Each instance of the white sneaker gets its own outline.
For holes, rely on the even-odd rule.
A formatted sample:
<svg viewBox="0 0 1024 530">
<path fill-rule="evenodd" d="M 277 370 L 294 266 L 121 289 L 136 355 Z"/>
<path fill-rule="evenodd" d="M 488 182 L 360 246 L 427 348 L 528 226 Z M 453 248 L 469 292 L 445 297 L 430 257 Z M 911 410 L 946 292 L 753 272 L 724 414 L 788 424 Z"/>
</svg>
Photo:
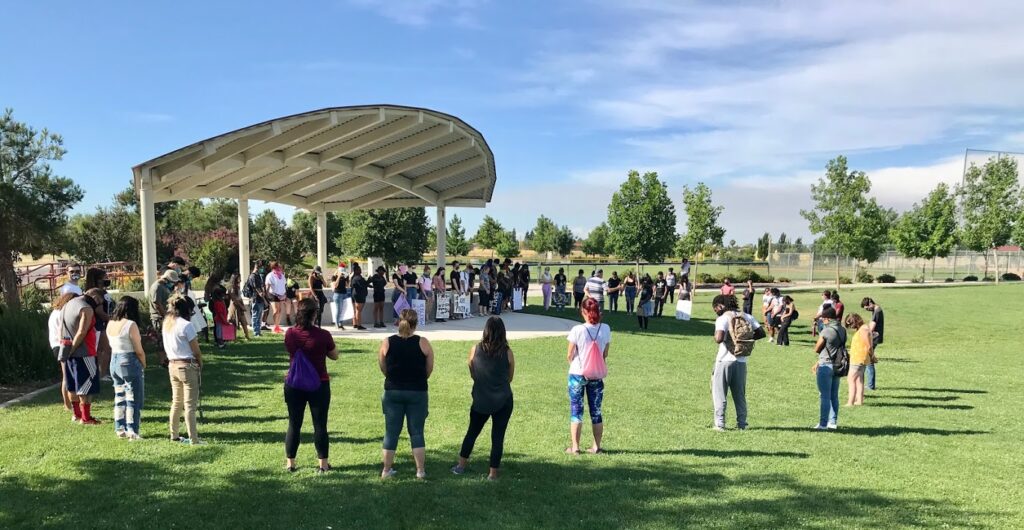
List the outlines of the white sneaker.
<svg viewBox="0 0 1024 530">
<path fill-rule="evenodd" d="M 827 429 L 830 430 L 836 430 L 838 429 L 838 425 L 834 423 L 831 423 L 827 425 Z"/>
<path fill-rule="evenodd" d="M 827 427 L 819 424 L 813 427 L 814 430 L 822 431 L 827 429 Z"/>
</svg>

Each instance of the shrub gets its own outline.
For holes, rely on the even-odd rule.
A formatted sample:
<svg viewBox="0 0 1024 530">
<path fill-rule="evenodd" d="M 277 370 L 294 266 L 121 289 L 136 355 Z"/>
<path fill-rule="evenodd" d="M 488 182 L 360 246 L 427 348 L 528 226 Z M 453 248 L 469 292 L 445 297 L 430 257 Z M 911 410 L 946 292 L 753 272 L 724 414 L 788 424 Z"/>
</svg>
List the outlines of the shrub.
<svg viewBox="0 0 1024 530">
<path fill-rule="evenodd" d="M 975 275 L 968 275 L 963 278 L 964 283 L 965 282 L 977 282 L 979 278 Z"/>
<path fill-rule="evenodd" d="M 711 274 L 703 272 L 697 273 L 697 282 L 703 284 L 715 283 L 719 283 L 717 277 Z"/>
<path fill-rule="evenodd" d="M 0 321 L 0 384 L 12 384 L 58 378 L 59 371 L 58 365 L 49 346 L 47 329 L 49 316 L 45 313 L 27 310 L 13 311 L 6 308 Z"/>
<path fill-rule="evenodd" d="M 34 285 L 29 285 L 21 292 L 21 306 L 23 310 L 34 312 L 44 312 L 46 306 L 52 302 L 48 292 L 38 288 Z"/>
<path fill-rule="evenodd" d="M 983 278 L 982 281 L 989 282 L 993 282 L 995 278 L 987 276 Z"/>
<path fill-rule="evenodd" d="M 756 283 L 770 283 L 774 281 L 773 277 L 770 275 L 763 275 L 752 269 L 748 268 L 739 268 L 734 276 L 740 280 L 738 281 L 745 282 L 749 279 Z"/>
<path fill-rule="evenodd" d="M 142 278 L 132 278 L 123 282 L 121 288 L 122 291 L 131 292 L 142 292 L 146 290 L 146 287 Z"/>
<path fill-rule="evenodd" d="M 870 274 L 864 268 L 858 267 L 856 271 L 856 279 L 858 283 L 874 283 L 874 277 Z"/>
<path fill-rule="evenodd" d="M 851 284 L 853 283 L 851 279 L 851 278 L 844 276 L 840 276 L 839 279 L 839 283 L 842 284 Z"/>
<path fill-rule="evenodd" d="M 877 276 L 877 283 L 895 283 L 896 279 L 894 275 L 884 273 Z"/>
<path fill-rule="evenodd" d="M 791 281 L 789 278 L 783 277 L 779 277 L 777 281 L 777 282 L 782 283 L 791 283 Z"/>
<path fill-rule="evenodd" d="M 911 278 L 911 283 L 920 284 L 920 283 L 924 283 L 924 277 L 923 275 L 919 275 Z"/>
<path fill-rule="evenodd" d="M 945 281 L 945 283 L 953 283 L 955 280 L 952 278 L 947 278 L 943 281 Z"/>
<path fill-rule="evenodd" d="M 1005 273 L 1001 275 L 1001 279 L 1005 281 L 1021 281 L 1021 277 L 1018 275 L 1014 273 Z"/>
</svg>

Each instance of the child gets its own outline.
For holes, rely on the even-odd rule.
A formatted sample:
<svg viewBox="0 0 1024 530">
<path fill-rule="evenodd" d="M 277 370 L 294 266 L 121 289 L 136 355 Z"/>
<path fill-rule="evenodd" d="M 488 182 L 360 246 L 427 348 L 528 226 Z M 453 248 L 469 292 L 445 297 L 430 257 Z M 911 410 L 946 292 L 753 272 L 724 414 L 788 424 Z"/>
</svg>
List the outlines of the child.
<svg viewBox="0 0 1024 530">
<path fill-rule="evenodd" d="M 228 320 L 227 307 L 225 300 L 226 298 L 226 291 L 223 286 L 217 285 L 212 292 L 212 298 L 210 305 L 214 323 L 214 334 L 216 346 L 223 350 L 226 346 L 224 339 L 224 328 L 231 325 Z"/>
</svg>

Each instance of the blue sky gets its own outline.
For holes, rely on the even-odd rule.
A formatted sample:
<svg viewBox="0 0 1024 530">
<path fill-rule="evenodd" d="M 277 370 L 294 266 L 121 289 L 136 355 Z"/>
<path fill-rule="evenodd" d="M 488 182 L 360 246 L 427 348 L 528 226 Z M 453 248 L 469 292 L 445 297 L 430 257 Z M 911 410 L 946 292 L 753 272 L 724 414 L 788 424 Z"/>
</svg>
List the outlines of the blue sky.
<svg viewBox="0 0 1024 530">
<path fill-rule="evenodd" d="M 472 233 L 484 213 L 524 233 L 542 213 L 582 234 L 605 218 L 607 201 L 629 169 L 656 170 L 668 181 L 682 225 L 681 186 L 708 182 L 725 211 L 726 240 L 751 241 L 764 230 L 808 237 L 798 209 L 809 206 L 809 188 L 829 158 L 842 153 L 873 178 L 875 195 L 885 204 L 904 210 L 938 182 L 960 179 L 965 147 L 1024 151 L 1024 38 L 1019 37 L 1024 4 L 1017 2 L 852 1 L 746 2 L 629 1 L 344 0 L 331 2 L 6 2 L 0 42 L 0 106 L 15 108 L 15 118 L 62 133 L 69 152 L 57 171 L 80 182 L 88 191 L 80 212 L 105 203 L 129 181 L 131 166 L 189 143 L 267 119 L 323 107 L 375 103 L 423 106 L 459 116 L 484 134 L 495 155 L 499 181 L 488 209 L 457 209 Z M 290 219 L 290 207 L 275 207 Z"/>
</svg>

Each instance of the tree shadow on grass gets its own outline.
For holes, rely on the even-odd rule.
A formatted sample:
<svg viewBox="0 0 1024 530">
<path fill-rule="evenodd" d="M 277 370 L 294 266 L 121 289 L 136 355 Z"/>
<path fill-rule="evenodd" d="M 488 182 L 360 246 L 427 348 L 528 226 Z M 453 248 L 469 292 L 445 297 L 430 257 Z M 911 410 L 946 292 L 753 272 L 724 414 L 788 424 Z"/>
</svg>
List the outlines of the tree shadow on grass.
<svg viewBox="0 0 1024 530">
<path fill-rule="evenodd" d="M 128 461 L 110 458 L 86 458 L 73 463 L 68 479 L 56 480 L 45 472 L 0 476 L 0 526 L 6 528 L 163 526 L 176 522 L 197 528 L 463 528 L 589 528 L 710 526 L 740 528 L 785 528 L 796 524 L 814 527 L 867 527 L 892 524 L 895 513 L 901 526 L 939 527 L 954 520 L 961 527 L 981 527 L 992 517 L 1009 517 L 1009 513 L 983 512 L 942 498 L 889 496 L 869 489 L 816 486 L 779 473 L 754 473 L 731 477 L 709 470 L 707 465 L 603 465 L 604 459 L 514 460 L 506 463 L 500 482 L 480 481 L 486 463 L 472 462 L 468 477 L 446 474 L 447 464 L 428 458 L 428 481 L 412 480 L 410 462 L 400 461 L 399 478 L 381 482 L 376 463 L 342 464 L 326 475 L 315 475 L 308 466 L 293 474 L 280 469 L 280 462 L 254 462 L 248 470 L 230 471 L 210 463 L 229 456 L 230 448 L 209 447 L 185 449 L 166 461 Z M 81 499 L 83 492 L 109 491 L 114 484 L 119 492 L 130 492 L 132 502 Z"/>
<path fill-rule="evenodd" d="M 739 458 L 760 457 L 783 458 L 809 458 L 810 454 L 801 452 L 780 451 L 732 450 L 688 449 L 683 448 L 671 450 L 639 450 L 625 449 L 603 450 L 603 452 L 609 455 L 626 454 L 656 456 L 685 455 L 710 458 Z"/>
<path fill-rule="evenodd" d="M 212 444 L 234 444 L 249 443 L 272 444 L 283 444 L 288 422 L 281 418 L 280 430 L 227 432 L 215 430 L 211 431 L 204 431 L 200 425 L 200 433 L 205 440 Z M 353 444 L 357 445 L 370 444 L 380 444 L 382 438 L 354 437 L 348 436 L 343 433 L 330 433 L 329 444 Z M 307 420 L 304 425 L 304 430 L 300 435 L 300 445 L 312 448 L 313 440 L 312 428 Z"/>
<path fill-rule="evenodd" d="M 969 394 L 987 394 L 988 390 L 972 389 L 963 389 L 941 388 L 919 387 L 890 387 L 885 390 L 896 390 L 922 392 L 946 393 Z"/>
<path fill-rule="evenodd" d="M 966 410 L 971 410 L 976 408 L 970 405 L 943 404 L 925 403 L 881 402 L 873 398 L 869 403 L 869 407 L 887 407 L 900 408 L 923 409 Z"/>
<path fill-rule="evenodd" d="M 881 427 L 853 427 L 842 426 L 837 430 L 821 434 L 835 434 L 876 437 L 887 436 L 919 435 L 938 436 L 961 436 L 990 434 L 990 431 L 942 429 L 915 427 L 885 426 Z M 818 432 L 808 427 L 784 426 L 770 426 L 758 428 L 762 430 L 790 432 Z"/>
<path fill-rule="evenodd" d="M 872 401 L 875 399 L 895 399 L 914 400 L 934 402 L 946 402 L 955 401 L 962 398 L 959 396 L 941 396 L 919 395 L 893 395 L 883 394 L 881 395 L 873 396 Z"/>
</svg>

